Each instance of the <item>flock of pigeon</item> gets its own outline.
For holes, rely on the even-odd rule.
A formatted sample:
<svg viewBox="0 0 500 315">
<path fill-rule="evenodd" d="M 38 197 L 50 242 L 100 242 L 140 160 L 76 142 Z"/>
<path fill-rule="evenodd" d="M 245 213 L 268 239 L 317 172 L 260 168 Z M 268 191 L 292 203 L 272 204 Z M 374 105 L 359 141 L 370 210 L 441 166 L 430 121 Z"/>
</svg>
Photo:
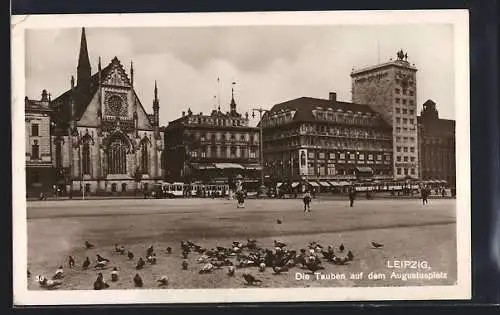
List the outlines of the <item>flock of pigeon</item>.
<svg viewBox="0 0 500 315">
<path fill-rule="evenodd" d="M 181 241 L 180 246 L 182 260 L 181 265 L 181 270 L 188 270 L 189 266 L 187 259 L 190 255 L 198 255 L 196 262 L 201 265 L 198 274 L 208 274 L 218 270 L 225 269 L 229 277 L 234 277 L 237 269 L 243 269 L 242 276 L 247 285 L 253 286 L 263 282 L 250 272 L 251 268 L 256 268 L 258 272 L 264 272 L 267 268 L 271 268 L 275 276 L 287 272 L 292 268 L 299 267 L 312 273 L 325 269 L 323 263 L 330 263 L 336 265 L 348 265 L 354 258 L 354 253 L 341 244 L 336 248 L 331 245 L 324 246 L 316 242 L 309 242 L 308 246 L 297 251 L 289 248 L 285 243 L 275 240 L 273 249 L 259 247 L 256 239 L 249 239 L 245 242 L 234 241 L 230 247 L 219 247 L 208 249 L 189 241 Z M 110 260 L 97 254 L 93 266 L 88 256 L 83 260 L 82 271 L 91 268 L 99 272 L 92 288 L 96 290 L 103 290 L 111 286 L 104 278 L 102 271 L 110 267 Z M 63 266 L 59 266 L 54 275 L 50 277 L 40 275 L 35 278 L 41 288 L 50 290 L 59 288 L 63 284 L 64 274 Z M 153 265 L 157 263 L 155 249 L 151 245 L 146 251 L 145 255 L 146 259 L 139 257 L 135 267 L 137 271 L 142 270 L 147 263 Z M 135 255 L 122 245 L 114 245 L 114 251 L 119 254 L 127 256 L 130 261 L 134 260 Z M 133 278 L 134 287 L 139 288 L 144 287 L 144 282 L 138 271 Z M 118 267 L 113 267 L 110 276 L 111 283 L 119 281 Z M 157 279 L 158 286 L 163 287 L 168 286 L 169 282 L 168 276 L 164 275 Z M 75 267 L 75 258 L 68 256 L 68 265 L 71 269 Z M 385 245 L 371 241 L 372 248 L 379 248 Z M 92 244 L 85 240 L 85 248 L 90 249 L 96 247 Z M 168 255 L 172 254 L 172 247 L 167 247 L 165 253 Z M 28 268 L 28 278 L 32 277 Z"/>
</svg>

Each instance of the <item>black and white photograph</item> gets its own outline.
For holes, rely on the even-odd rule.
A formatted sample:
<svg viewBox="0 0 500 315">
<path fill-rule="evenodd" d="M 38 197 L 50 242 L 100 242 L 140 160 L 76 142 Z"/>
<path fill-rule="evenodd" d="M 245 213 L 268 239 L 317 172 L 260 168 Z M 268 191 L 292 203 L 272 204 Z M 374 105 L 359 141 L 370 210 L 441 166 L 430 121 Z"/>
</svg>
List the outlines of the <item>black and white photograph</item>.
<svg viewBox="0 0 500 315">
<path fill-rule="evenodd" d="M 162 303 L 470 299 L 470 212 L 468 12 L 461 10 L 316 12 L 165 14 L 132 14 L 12 16 L 13 91 L 13 173 L 14 302 L 20 305 L 55 304 Z"/>
</svg>

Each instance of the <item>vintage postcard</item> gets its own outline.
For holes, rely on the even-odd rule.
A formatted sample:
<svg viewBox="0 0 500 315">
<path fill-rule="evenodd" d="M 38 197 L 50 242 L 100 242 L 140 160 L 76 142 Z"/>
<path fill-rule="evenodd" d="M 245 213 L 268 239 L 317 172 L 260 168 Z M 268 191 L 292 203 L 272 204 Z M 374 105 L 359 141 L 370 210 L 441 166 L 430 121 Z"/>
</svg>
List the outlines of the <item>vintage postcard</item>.
<svg viewBox="0 0 500 315">
<path fill-rule="evenodd" d="M 60 305 L 136 303 L 196 303 L 469 299 L 471 295 L 468 13 L 464 10 L 425 11 L 317 12 L 65 15 L 12 16 L 13 197 L 14 299 L 15 305 Z"/>
</svg>

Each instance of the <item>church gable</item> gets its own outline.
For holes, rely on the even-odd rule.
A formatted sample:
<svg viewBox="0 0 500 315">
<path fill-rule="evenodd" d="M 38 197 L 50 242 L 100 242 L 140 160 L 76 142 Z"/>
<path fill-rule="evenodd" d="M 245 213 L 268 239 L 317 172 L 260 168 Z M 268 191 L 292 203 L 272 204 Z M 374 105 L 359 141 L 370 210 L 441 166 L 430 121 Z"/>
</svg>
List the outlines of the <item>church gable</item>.
<svg viewBox="0 0 500 315">
<path fill-rule="evenodd" d="M 131 87 L 131 83 L 124 69 L 119 60 L 116 57 L 112 60 L 107 72 L 105 73 L 102 79 L 103 84 L 107 85 L 127 87 Z"/>
</svg>

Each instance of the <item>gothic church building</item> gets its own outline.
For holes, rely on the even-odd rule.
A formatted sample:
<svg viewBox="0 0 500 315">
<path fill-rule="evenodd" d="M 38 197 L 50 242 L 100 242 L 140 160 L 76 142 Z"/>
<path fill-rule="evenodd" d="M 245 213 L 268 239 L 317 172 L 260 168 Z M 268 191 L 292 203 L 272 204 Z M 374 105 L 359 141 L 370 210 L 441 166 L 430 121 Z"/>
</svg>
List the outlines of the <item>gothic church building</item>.
<svg viewBox="0 0 500 315">
<path fill-rule="evenodd" d="M 163 166 L 161 162 L 163 154 L 163 134 L 160 130 L 159 121 L 159 102 L 156 81 L 154 87 L 153 114 L 147 114 L 134 89 L 134 78 L 133 65 L 131 64 L 129 77 L 118 58 L 114 57 L 108 65 L 102 68 L 100 57 L 97 72 L 92 74 L 88 53 L 85 29 L 82 29 L 76 81 L 71 76 L 71 88 L 50 102 L 52 112 L 51 123 L 52 160 L 57 174 L 57 184 L 60 189 L 68 192 L 103 193 L 123 193 L 146 189 L 163 179 Z"/>
</svg>

